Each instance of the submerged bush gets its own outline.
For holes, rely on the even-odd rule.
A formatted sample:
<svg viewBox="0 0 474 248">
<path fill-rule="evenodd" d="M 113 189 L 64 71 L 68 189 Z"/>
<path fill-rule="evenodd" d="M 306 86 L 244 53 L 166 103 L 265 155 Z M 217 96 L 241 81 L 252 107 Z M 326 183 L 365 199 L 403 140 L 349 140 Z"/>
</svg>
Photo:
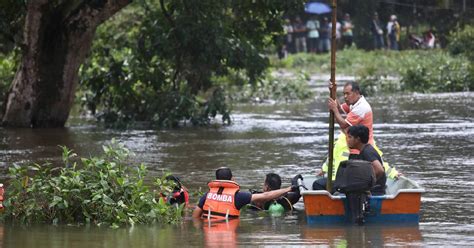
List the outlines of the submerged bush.
<svg viewBox="0 0 474 248">
<path fill-rule="evenodd" d="M 447 48 L 450 53 L 454 55 L 462 54 L 466 56 L 470 61 L 474 61 L 474 26 L 466 25 L 463 29 L 459 29 L 454 31 L 450 33 L 449 39 L 449 43 Z"/>
<path fill-rule="evenodd" d="M 6 190 L 5 211 L 3 215 L 4 220 L 18 221 L 24 223 L 92 223 L 98 225 L 108 225 L 112 227 L 117 227 L 123 225 L 132 225 L 136 223 L 151 223 L 155 222 L 166 223 L 174 222 L 181 219 L 183 206 L 173 207 L 165 203 L 163 199 L 159 197 L 157 192 L 170 193 L 174 184 L 164 178 L 156 178 L 152 185 L 145 184 L 145 179 L 147 172 L 145 165 L 131 166 L 125 163 L 130 153 L 123 145 L 112 141 L 111 145 L 103 146 L 104 154 L 98 157 L 84 158 L 78 158 L 76 154 L 63 146 L 63 156 L 64 167 L 52 168 L 50 164 L 34 165 L 26 167 L 16 166 L 9 168 L 10 181 Z"/>
<path fill-rule="evenodd" d="M 230 97 L 230 100 L 238 102 L 246 102 L 250 101 L 257 102 L 261 102 L 269 100 L 281 102 L 287 102 L 305 100 L 313 96 L 312 92 L 309 88 L 309 76 L 304 72 L 288 75 L 280 75 L 281 72 L 274 71 L 266 74 L 264 78 L 260 79 L 253 85 L 248 83 L 248 79 L 243 75 L 237 72 L 224 77 L 221 77 L 214 79 L 224 86 Z"/>
<path fill-rule="evenodd" d="M 473 90 L 472 86 L 470 66 L 470 62 L 465 57 L 454 57 L 443 51 L 426 51 L 422 53 L 412 54 L 411 58 L 406 60 L 403 67 L 401 69 L 401 75 L 402 89 L 410 91 L 425 92 L 445 92 L 464 91 Z"/>
</svg>

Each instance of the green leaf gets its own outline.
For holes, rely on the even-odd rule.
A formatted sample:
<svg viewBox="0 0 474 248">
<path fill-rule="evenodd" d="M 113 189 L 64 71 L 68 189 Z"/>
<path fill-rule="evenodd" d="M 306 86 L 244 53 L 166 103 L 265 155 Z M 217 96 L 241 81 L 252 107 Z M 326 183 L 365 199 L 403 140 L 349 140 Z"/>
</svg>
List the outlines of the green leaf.
<svg viewBox="0 0 474 248">
<path fill-rule="evenodd" d="M 115 203 L 115 201 L 114 201 L 108 196 L 104 194 L 103 195 L 103 202 L 108 205 L 114 205 Z"/>
<path fill-rule="evenodd" d="M 118 178 L 117 179 L 117 183 L 120 185 L 118 186 L 123 186 L 124 184 L 124 178 L 120 177 Z"/>
</svg>

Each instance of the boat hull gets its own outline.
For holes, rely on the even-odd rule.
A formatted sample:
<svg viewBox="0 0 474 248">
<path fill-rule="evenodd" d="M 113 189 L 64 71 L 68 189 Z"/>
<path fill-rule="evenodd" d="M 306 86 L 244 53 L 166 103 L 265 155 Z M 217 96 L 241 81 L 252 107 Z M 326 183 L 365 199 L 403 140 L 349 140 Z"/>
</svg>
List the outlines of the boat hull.
<svg viewBox="0 0 474 248">
<path fill-rule="evenodd" d="M 389 183 L 387 191 L 394 193 L 381 196 L 373 196 L 369 197 L 369 209 L 365 217 L 366 223 L 375 223 L 379 224 L 390 223 L 408 223 L 415 224 L 419 222 L 420 216 L 421 194 L 425 191 L 414 182 L 405 178 L 399 180 L 405 180 L 399 182 L 393 181 Z M 310 224 L 338 224 L 351 223 L 352 217 L 350 213 L 349 206 L 344 195 L 332 195 L 328 192 L 323 190 L 303 190 L 302 193 L 307 221 Z"/>
</svg>

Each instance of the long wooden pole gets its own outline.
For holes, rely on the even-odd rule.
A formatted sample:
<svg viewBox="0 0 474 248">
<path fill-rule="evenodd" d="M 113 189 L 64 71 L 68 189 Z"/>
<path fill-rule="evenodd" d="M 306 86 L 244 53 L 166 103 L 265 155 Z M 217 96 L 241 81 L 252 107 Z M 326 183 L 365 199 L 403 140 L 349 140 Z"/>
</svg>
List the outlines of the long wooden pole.
<svg viewBox="0 0 474 248">
<path fill-rule="evenodd" d="M 332 24 L 331 47 L 331 76 L 330 80 L 334 86 L 330 90 L 330 97 L 335 100 L 336 98 L 336 82 L 335 78 L 336 66 L 336 36 L 337 14 L 337 0 L 332 0 Z M 328 160 L 328 178 L 326 187 L 327 191 L 331 192 L 332 190 L 333 165 L 333 161 L 334 153 L 333 155 L 334 139 L 334 114 L 330 109 L 329 126 L 329 137 Z"/>
</svg>

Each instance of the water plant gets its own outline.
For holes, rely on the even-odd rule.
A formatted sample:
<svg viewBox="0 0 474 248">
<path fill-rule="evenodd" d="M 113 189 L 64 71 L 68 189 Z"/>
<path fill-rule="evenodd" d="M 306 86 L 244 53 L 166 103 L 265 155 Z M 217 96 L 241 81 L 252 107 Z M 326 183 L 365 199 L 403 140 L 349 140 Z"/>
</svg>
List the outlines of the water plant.
<svg viewBox="0 0 474 248">
<path fill-rule="evenodd" d="M 183 205 L 177 207 L 168 205 L 160 196 L 160 192 L 169 193 L 174 186 L 173 182 L 166 180 L 166 174 L 161 178 L 156 178 L 150 183 L 146 183 L 147 171 L 145 164 L 133 165 L 126 164 L 131 152 L 123 145 L 114 140 L 109 144 L 103 146 L 103 155 L 87 158 L 80 157 L 70 149 L 62 147 L 63 167 L 53 167 L 49 164 L 33 164 L 29 166 L 20 166 L 16 165 L 9 168 L 10 181 L 6 190 L 5 211 L 3 215 L 3 220 L 24 223 L 51 223 L 55 224 L 64 223 L 89 223 L 101 226 L 105 225 L 115 228 L 125 225 L 133 225 L 139 223 L 172 223 L 180 220 L 183 212 Z"/>
</svg>

